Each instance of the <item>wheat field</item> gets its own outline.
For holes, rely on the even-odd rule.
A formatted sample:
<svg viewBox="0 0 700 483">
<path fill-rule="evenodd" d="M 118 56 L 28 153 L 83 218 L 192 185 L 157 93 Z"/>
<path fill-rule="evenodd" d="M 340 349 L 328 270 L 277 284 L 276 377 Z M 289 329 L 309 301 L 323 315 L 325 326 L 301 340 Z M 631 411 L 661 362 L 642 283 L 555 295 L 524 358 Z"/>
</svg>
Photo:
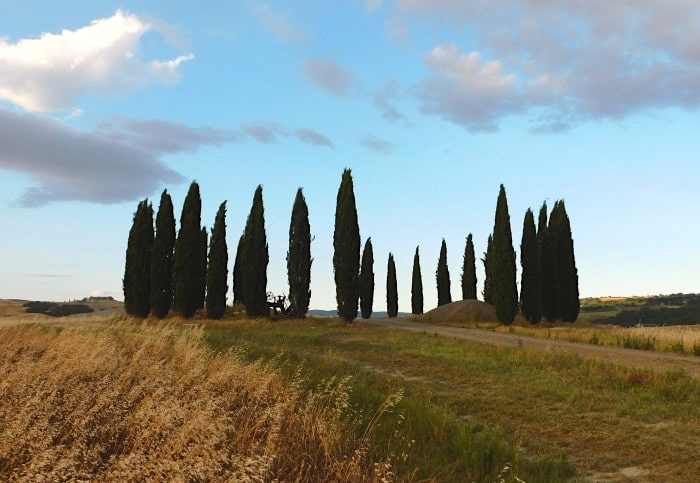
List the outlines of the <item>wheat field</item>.
<svg viewBox="0 0 700 483">
<path fill-rule="evenodd" d="M 271 364 L 245 362 L 238 353 L 213 354 L 202 341 L 202 328 L 183 328 L 173 324 L 156 326 L 123 321 L 99 330 L 82 327 L 59 328 L 36 324 L 7 324 L 0 327 L 0 481 L 61 481 L 72 480 L 119 481 L 392 481 L 390 461 L 376 461 L 361 428 L 367 423 L 357 419 L 348 403 L 351 379 L 331 380 L 312 390 L 305 389 L 301 373 L 289 384 Z M 398 396 L 389 397 L 381 412 L 397 402 Z"/>
</svg>

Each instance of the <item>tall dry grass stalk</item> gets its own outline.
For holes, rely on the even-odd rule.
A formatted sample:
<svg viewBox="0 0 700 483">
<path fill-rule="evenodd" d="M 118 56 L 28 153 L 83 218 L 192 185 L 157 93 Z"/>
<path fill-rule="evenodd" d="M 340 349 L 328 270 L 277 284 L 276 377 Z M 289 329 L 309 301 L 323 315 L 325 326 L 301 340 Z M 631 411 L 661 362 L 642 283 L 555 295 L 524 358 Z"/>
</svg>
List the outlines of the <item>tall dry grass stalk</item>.
<svg viewBox="0 0 700 483">
<path fill-rule="evenodd" d="M 236 352 L 213 356 L 203 344 L 201 328 L 183 329 L 171 325 L 153 327 L 122 322 L 106 330 L 65 329 L 59 332 L 50 327 L 17 325 L 0 327 L 0 480 L 29 481 L 89 480 L 98 481 L 387 481 L 393 478 L 389 461 L 372 461 L 373 453 L 360 429 L 362 423 L 348 419 L 349 379 L 331 381 L 312 391 L 305 390 L 301 374 L 287 385 L 274 367 L 260 363 L 246 363 Z"/>
</svg>

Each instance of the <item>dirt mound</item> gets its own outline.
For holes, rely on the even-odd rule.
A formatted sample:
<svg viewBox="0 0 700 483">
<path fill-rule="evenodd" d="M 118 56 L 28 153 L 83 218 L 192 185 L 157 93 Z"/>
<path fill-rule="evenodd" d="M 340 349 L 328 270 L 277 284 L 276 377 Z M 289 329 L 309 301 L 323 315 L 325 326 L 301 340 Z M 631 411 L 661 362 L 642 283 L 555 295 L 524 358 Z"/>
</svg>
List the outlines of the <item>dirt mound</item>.
<svg viewBox="0 0 700 483">
<path fill-rule="evenodd" d="M 444 305 L 417 316 L 412 316 L 413 320 L 423 322 L 440 324 L 440 323 L 460 321 L 471 322 L 493 322 L 497 321 L 495 309 L 492 305 L 476 300 L 463 300 Z"/>
</svg>

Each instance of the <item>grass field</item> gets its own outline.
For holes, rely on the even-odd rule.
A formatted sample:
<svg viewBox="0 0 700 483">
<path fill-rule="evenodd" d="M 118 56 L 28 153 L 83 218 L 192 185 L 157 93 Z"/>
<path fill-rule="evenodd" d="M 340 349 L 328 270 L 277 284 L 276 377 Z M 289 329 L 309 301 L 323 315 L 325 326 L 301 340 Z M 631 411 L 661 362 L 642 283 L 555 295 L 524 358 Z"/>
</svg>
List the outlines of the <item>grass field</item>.
<svg viewBox="0 0 700 483">
<path fill-rule="evenodd" d="M 310 384 L 301 373 L 287 381 L 272 364 L 244 361 L 236 351 L 214 356 L 203 342 L 201 329 L 114 322 L 107 328 L 75 322 L 68 328 L 51 325 L 6 324 L 0 328 L 0 481 L 273 481 L 378 481 L 393 478 L 389 461 L 375 459 L 367 438 L 387 411 L 392 410 L 398 398 L 389 397 L 379 405 L 379 411 L 361 416 L 348 411 L 348 380 L 340 376 L 319 385 Z M 357 437 L 359 425 L 365 433 Z"/>
<path fill-rule="evenodd" d="M 231 346 L 244 347 L 249 359 L 275 359 L 286 373 L 303 364 L 312 381 L 343 374 L 353 375 L 352 402 L 361 405 L 380 400 L 383 395 L 404 389 L 404 398 L 397 408 L 403 413 L 402 438 L 393 442 L 413 441 L 406 460 L 394 461 L 397 474 L 419 480 L 433 477 L 438 481 L 492 481 L 517 477 L 527 481 L 563 481 L 569 479 L 623 481 L 628 477 L 650 481 L 693 481 L 700 472 L 697 443 L 700 438 L 700 384 L 682 371 L 660 374 L 589 361 L 568 353 L 499 348 L 417 333 L 332 322 L 269 322 L 242 321 L 207 326 L 206 340 L 218 351 Z M 389 454 L 398 454 L 399 448 L 390 447 Z M 382 447 L 382 441 L 375 441 L 375 447 Z"/>
<path fill-rule="evenodd" d="M 308 481 L 639 481 L 695 481 L 700 469 L 697 443 L 700 439 L 700 383 L 683 372 L 657 373 L 586 360 L 571 353 L 499 347 L 354 323 L 348 325 L 332 319 L 298 321 L 236 320 L 222 322 L 170 320 L 171 326 L 132 323 L 128 320 L 54 319 L 28 325 L 26 318 L 0 328 L 0 479 L 33 480 L 33 476 L 48 475 L 105 480 L 136 475 L 196 481 L 212 479 Z"/>
</svg>

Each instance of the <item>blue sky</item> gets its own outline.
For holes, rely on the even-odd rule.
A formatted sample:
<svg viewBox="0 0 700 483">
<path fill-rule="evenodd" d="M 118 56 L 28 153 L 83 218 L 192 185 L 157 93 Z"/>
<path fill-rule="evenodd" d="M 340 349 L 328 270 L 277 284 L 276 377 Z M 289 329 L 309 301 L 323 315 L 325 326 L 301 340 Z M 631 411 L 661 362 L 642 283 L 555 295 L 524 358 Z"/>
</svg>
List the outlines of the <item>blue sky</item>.
<svg viewBox="0 0 700 483">
<path fill-rule="evenodd" d="M 171 193 L 178 217 L 190 180 L 199 181 L 203 200 L 202 222 L 211 228 L 218 204 L 228 199 L 228 238 L 231 260 L 257 185 L 263 184 L 270 257 L 267 288 L 276 293 L 287 292 L 285 255 L 291 209 L 297 187 L 304 187 L 313 235 L 312 308 L 335 308 L 331 246 L 336 196 L 343 168 L 352 168 L 362 241 L 372 236 L 375 256 L 375 310 L 385 310 L 386 257 L 393 252 L 397 266 L 400 310 L 410 310 L 410 276 L 414 247 L 420 246 L 426 309 L 436 305 L 435 272 L 441 240 L 446 238 L 453 298 L 458 298 L 465 236 L 472 232 L 479 257 L 491 230 L 499 184 L 507 189 L 514 243 L 518 253 L 525 210 L 564 198 L 572 225 L 581 296 L 632 295 L 698 291 L 700 228 L 698 217 L 700 169 L 696 160 L 700 147 L 700 38 L 696 35 L 700 6 L 685 1 L 543 2 L 532 0 L 478 1 L 440 0 L 264 2 L 250 0 L 206 2 L 104 1 L 66 1 L 57 9 L 53 1 L 4 2 L 0 34 L 0 298 L 62 300 L 105 294 L 120 298 L 127 235 L 138 200 L 148 197 L 156 204 L 164 187 Z M 480 291 L 484 268 L 479 263 L 477 271 Z"/>
</svg>

